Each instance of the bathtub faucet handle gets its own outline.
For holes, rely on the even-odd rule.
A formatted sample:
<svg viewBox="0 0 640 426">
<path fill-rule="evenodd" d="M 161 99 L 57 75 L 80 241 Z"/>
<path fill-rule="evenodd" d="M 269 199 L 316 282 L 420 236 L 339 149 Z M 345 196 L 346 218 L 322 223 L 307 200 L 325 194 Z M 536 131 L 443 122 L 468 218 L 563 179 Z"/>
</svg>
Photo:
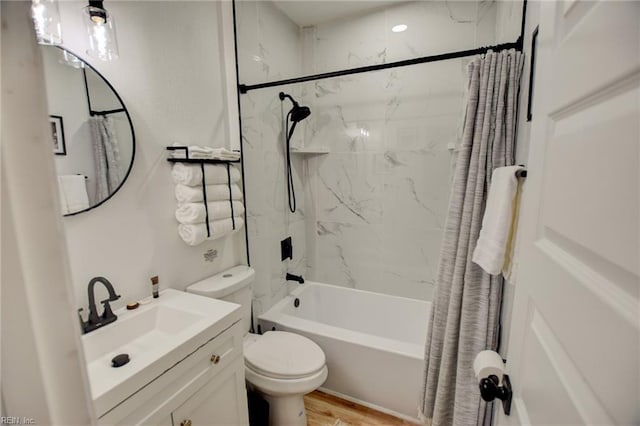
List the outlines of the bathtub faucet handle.
<svg viewBox="0 0 640 426">
<path fill-rule="evenodd" d="M 292 281 L 296 281 L 300 284 L 302 284 L 305 282 L 303 277 L 300 275 L 296 275 L 288 273 L 286 275 L 286 279 L 287 281 L 291 280 Z"/>
</svg>

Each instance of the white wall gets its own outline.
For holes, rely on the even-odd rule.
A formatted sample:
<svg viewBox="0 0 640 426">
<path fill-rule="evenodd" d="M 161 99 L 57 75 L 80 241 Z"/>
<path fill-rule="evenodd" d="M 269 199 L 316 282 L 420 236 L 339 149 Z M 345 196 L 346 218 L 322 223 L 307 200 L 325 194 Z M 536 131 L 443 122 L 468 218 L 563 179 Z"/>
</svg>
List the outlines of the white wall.
<svg viewBox="0 0 640 426">
<path fill-rule="evenodd" d="M 495 2 L 496 14 L 496 22 L 495 35 L 496 43 L 503 43 L 516 41 L 521 34 L 523 5 L 522 1 L 499 0 Z M 538 6 L 532 6 L 535 8 Z"/>
<path fill-rule="evenodd" d="M 42 62 L 29 14 L 29 2 L 0 2 L 2 37 L 1 49 L 2 63 L 2 123 L 1 127 L 2 155 L 1 177 L 2 253 L 1 263 L 2 303 L 2 415 L 32 418 L 35 424 L 85 425 L 95 423 L 80 341 L 79 326 L 74 308 L 55 180 L 54 162 L 52 157 Z"/>
<path fill-rule="evenodd" d="M 215 146 L 229 146 L 228 123 L 225 106 L 226 86 L 223 80 L 218 23 L 219 4 L 212 1 L 161 1 L 156 2 L 106 2 L 106 6 L 116 19 L 120 58 L 112 62 L 88 61 L 111 82 L 122 98 L 132 117 L 136 138 L 136 156 L 131 174 L 119 192 L 103 205 L 92 211 L 64 219 L 77 305 L 86 307 L 88 281 L 95 276 L 106 276 L 122 296 L 116 307 L 129 301 L 148 296 L 151 292 L 149 277 L 159 275 L 161 288 L 171 287 L 181 289 L 193 282 L 237 264 L 246 262 L 244 229 L 231 236 L 190 248 L 179 238 L 174 214 L 175 206 L 172 181 L 165 147 L 174 142 Z M 87 48 L 84 28 L 81 21 L 81 9 L 86 2 L 60 2 L 63 28 L 64 46 L 81 55 Z M 209 250 L 217 250 L 219 256 L 208 263 L 202 255 Z"/>
</svg>

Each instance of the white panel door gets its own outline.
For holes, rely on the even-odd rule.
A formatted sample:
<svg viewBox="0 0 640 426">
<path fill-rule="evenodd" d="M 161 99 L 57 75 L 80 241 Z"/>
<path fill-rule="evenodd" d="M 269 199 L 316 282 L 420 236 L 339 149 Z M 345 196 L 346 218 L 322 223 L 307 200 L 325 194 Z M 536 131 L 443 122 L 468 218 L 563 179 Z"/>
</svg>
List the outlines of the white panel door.
<svg viewBox="0 0 640 426">
<path fill-rule="evenodd" d="M 640 267 L 639 241 L 640 49 L 640 1 L 573 1 L 542 2 L 539 29 L 536 89 L 526 192 L 522 213 L 520 270 L 516 286 L 507 367 L 514 389 L 514 400 L 511 416 L 499 415 L 500 424 L 564 425 L 569 424 L 640 424 Z"/>
</svg>

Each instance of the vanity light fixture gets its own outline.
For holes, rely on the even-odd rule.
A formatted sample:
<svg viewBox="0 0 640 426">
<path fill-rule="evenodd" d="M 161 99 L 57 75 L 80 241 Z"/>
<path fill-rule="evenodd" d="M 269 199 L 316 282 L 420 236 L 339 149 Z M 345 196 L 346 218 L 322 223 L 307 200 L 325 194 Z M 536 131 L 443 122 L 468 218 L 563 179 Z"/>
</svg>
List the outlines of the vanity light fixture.
<svg viewBox="0 0 640 426">
<path fill-rule="evenodd" d="M 49 45 L 58 45 L 62 44 L 62 35 L 60 15 L 57 0 L 32 0 L 31 10 L 31 14 L 34 24 L 38 44 Z"/>
<path fill-rule="evenodd" d="M 392 31 L 397 33 L 402 32 L 404 32 L 406 29 L 407 31 L 408 26 L 404 24 L 399 24 L 392 27 Z"/>
<path fill-rule="evenodd" d="M 89 5 L 83 8 L 84 19 L 89 38 L 89 48 L 86 52 L 93 57 L 105 61 L 110 61 L 118 58 L 119 55 L 116 35 L 115 24 L 113 16 L 104 8 L 102 0 L 89 0 Z"/>
</svg>

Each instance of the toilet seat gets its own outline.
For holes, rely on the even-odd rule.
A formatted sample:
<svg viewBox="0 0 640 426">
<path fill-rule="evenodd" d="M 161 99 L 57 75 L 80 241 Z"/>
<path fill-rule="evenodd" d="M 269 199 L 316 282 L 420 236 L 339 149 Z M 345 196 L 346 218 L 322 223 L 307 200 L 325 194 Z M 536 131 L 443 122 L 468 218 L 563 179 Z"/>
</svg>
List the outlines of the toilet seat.
<svg viewBox="0 0 640 426">
<path fill-rule="evenodd" d="M 326 366 L 318 372 L 312 375 L 298 379 L 278 379 L 269 377 L 259 374 L 249 367 L 245 367 L 245 378 L 249 387 L 266 395 L 283 397 L 302 396 L 318 388 L 326 381 L 328 374 L 328 370 Z"/>
<path fill-rule="evenodd" d="M 315 375 L 325 368 L 326 361 L 324 353 L 316 343 L 305 337 L 297 334 L 280 331 L 269 331 L 245 348 L 245 366 L 259 375 L 275 379 L 300 379 Z"/>
</svg>

